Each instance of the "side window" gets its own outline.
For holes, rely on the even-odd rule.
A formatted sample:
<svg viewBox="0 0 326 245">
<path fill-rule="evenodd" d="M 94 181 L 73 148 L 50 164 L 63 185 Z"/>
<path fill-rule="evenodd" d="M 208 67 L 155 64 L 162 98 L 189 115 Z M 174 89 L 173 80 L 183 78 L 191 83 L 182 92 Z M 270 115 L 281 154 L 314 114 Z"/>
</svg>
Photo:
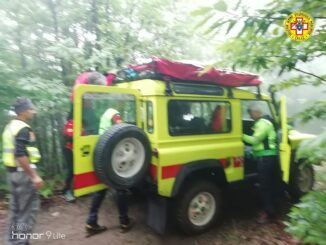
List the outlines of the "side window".
<svg viewBox="0 0 326 245">
<path fill-rule="evenodd" d="M 172 100 L 168 102 L 168 112 L 169 134 L 173 136 L 184 135 L 208 134 L 221 133 L 225 133 L 231 131 L 230 105 L 228 102 L 212 101 L 199 101 L 177 100 Z"/>
<path fill-rule="evenodd" d="M 135 96 L 127 94 L 109 93 L 84 93 L 82 100 L 82 124 L 83 128 L 82 133 L 84 135 L 98 135 L 100 122 L 105 113 L 109 117 L 115 115 L 108 115 L 111 113 L 106 113 L 110 109 L 115 109 L 113 111 L 118 111 L 123 122 L 136 125 Z M 107 126 L 113 125 L 114 123 L 110 117 Z"/>
<path fill-rule="evenodd" d="M 263 117 L 265 117 L 271 120 L 272 121 L 273 119 L 271 111 L 267 101 L 249 100 L 242 100 L 241 103 L 242 118 L 243 126 L 243 132 L 250 135 L 254 132 L 252 132 L 252 127 L 254 123 L 253 119 L 250 116 L 248 112 L 248 109 L 253 105 L 254 105 L 259 108 L 260 108 L 263 114 Z"/>
</svg>

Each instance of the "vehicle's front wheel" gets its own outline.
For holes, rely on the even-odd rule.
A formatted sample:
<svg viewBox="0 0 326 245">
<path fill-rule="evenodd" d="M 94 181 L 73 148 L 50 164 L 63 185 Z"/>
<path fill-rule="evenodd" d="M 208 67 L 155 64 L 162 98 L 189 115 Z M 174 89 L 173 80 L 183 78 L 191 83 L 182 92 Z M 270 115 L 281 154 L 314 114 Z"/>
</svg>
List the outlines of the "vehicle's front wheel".
<svg viewBox="0 0 326 245">
<path fill-rule="evenodd" d="M 217 219 L 221 205 L 221 200 L 220 191 L 218 187 L 214 184 L 206 181 L 196 182 L 184 188 L 184 192 L 178 197 L 176 214 L 177 216 L 177 222 L 178 228 L 187 234 L 196 234 L 204 231 L 214 225 Z"/>
<path fill-rule="evenodd" d="M 294 199 L 298 199 L 305 194 L 312 190 L 314 183 L 314 171 L 312 166 L 307 164 L 303 165 L 298 162 L 295 162 L 293 168 L 290 178 L 289 189 L 291 195 Z"/>
</svg>

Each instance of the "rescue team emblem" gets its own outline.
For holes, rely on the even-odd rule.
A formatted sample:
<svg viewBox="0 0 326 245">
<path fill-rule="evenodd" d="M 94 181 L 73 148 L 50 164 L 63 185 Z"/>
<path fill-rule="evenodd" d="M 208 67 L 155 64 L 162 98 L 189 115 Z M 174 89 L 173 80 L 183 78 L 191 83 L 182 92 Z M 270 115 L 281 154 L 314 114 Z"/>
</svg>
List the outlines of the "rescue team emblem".
<svg viewBox="0 0 326 245">
<path fill-rule="evenodd" d="M 300 11 L 296 11 L 298 12 L 294 12 L 287 17 L 284 23 L 284 25 L 285 31 L 290 38 L 295 41 L 305 41 L 310 38 L 313 32 L 314 28 L 314 23 L 312 17 L 308 14 L 304 12 Z"/>
</svg>

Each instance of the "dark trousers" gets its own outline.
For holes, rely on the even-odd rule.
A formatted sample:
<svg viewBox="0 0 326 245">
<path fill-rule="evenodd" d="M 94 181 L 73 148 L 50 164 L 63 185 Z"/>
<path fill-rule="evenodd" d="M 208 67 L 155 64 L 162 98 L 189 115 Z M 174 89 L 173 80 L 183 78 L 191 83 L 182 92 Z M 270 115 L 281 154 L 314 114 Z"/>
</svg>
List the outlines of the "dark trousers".
<svg viewBox="0 0 326 245">
<path fill-rule="evenodd" d="M 108 189 L 105 189 L 94 193 L 89 214 L 87 221 L 87 224 L 96 224 L 98 219 L 98 212 L 101 205 L 105 197 L 107 190 Z M 119 218 L 120 224 L 129 224 L 128 209 L 127 194 L 126 190 L 116 190 L 117 205 L 119 213 Z"/>
<path fill-rule="evenodd" d="M 277 156 L 266 156 L 264 157 L 259 157 L 257 166 L 258 170 L 259 181 L 261 194 L 263 199 L 263 203 L 264 209 L 267 214 L 271 216 L 275 216 L 276 212 L 275 205 L 280 196 L 281 190 L 281 174 L 279 162 Z"/>
<path fill-rule="evenodd" d="M 66 162 L 67 169 L 67 173 L 65 181 L 65 185 L 63 191 L 64 193 L 72 189 L 73 173 L 73 151 L 69 149 L 65 148 L 63 148 L 63 152 Z"/>
<path fill-rule="evenodd" d="M 10 203 L 9 207 L 10 211 L 9 230 L 7 240 L 5 244 L 24 245 L 28 244 L 29 238 L 28 234 L 32 233 L 34 225 L 36 222 L 36 216 L 39 209 L 39 196 L 37 191 L 34 187 L 30 178 L 24 171 L 18 172 L 8 173 L 8 180 L 11 194 Z"/>
</svg>

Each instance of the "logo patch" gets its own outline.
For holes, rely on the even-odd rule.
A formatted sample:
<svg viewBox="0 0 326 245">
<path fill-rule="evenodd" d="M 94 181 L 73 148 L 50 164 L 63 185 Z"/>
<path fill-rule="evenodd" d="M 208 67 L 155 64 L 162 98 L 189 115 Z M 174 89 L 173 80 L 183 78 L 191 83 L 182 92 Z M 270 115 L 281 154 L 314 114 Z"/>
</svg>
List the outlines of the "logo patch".
<svg viewBox="0 0 326 245">
<path fill-rule="evenodd" d="M 285 31 L 290 38 L 295 41 L 305 41 L 310 38 L 314 30 L 314 23 L 312 17 L 308 14 L 304 12 L 300 11 L 296 11 L 298 12 L 294 12 L 287 17 L 284 23 L 284 27 Z"/>
</svg>

